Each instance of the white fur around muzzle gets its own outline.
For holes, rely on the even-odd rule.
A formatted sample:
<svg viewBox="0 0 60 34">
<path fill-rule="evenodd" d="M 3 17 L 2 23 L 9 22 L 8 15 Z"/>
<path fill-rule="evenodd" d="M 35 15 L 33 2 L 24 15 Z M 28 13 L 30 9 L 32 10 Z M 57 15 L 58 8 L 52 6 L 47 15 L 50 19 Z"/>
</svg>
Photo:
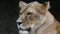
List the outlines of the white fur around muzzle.
<svg viewBox="0 0 60 34">
<path fill-rule="evenodd" d="M 28 34 L 28 31 L 23 31 L 19 30 L 19 34 Z"/>
<path fill-rule="evenodd" d="M 18 28 L 22 28 L 21 27 L 22 24 L 18 25 L 20 24 L 17 23 L 18 30 L 19 30 L 19 34 L 28 34 L 28 31 L 23 31 Z M 21 22 L 22 22 L 22 21 L 19 17 L 16 22 Z"/>
</svg>

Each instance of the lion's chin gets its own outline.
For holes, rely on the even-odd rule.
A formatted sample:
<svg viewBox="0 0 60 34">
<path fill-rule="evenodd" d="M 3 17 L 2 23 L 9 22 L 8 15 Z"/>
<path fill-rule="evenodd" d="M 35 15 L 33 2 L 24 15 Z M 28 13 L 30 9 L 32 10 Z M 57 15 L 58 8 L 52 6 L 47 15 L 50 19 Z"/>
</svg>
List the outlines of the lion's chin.
<svg viewBox="0 0 60 34">
<path fill-rule="evenodd" d="M 19 33 L 20 34 L 28 34 L 28 31 L 24 31 L 20 30 Z"/>
</svg>

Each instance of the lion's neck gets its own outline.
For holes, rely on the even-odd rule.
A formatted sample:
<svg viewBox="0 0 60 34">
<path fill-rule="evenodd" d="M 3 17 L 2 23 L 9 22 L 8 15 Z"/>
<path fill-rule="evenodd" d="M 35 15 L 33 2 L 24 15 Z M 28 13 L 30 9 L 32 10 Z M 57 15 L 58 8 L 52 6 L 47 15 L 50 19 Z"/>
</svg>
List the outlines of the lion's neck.
<svg viewBox="0 0 60 34">
<path fill-rule="evenodd" d="M 44 22 L 45 24 L 36 31 L 40 33 L 47 32 L 49 32 L 50 30 L 53 31 L 51 30 L 55 31 L 52 29 L 55 29 L 55 25 L 56 26 L 54 22 L 54 18 L 52 14 L 49 12 L 47 12 L 46 16 L 46 20 Z"/>
<path fill-rule="evenodd" d="M 46 15 L 46 17 L 43 18 L 44 20 L 43 20 L 42 21 L 34 26 L 34 28 L 32 29 L 33 34 L 35 34 L 34 31 L 40 32 L 39 33 L 41 33 L 45 30 L 47 31 L 47 28 L 49 28 L 50 27 L 50 29 L 54 28 L 55 25 L 52 26 L 52 27 L 50 27 L 54 23 L 54 18 L 53 15 L 48 10 Z M 41 24 L 41 23 L 43 23 Z M 37 29 L 39 29 L 37 30 Z M 40 25 L 39 24 L 40 24 Z"/>
</svg>

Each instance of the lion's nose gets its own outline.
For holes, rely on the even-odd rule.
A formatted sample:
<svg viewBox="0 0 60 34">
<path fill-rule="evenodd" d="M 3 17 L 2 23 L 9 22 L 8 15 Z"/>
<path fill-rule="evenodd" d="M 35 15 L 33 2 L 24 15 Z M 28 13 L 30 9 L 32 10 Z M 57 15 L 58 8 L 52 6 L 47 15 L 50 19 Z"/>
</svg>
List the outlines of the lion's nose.
<svg viewBox="0 0 60 34">
<path fill-rule="evenodd" d="M 22 24 L 24 22 L 18 22 L 18 25 Z"/>
</svg>

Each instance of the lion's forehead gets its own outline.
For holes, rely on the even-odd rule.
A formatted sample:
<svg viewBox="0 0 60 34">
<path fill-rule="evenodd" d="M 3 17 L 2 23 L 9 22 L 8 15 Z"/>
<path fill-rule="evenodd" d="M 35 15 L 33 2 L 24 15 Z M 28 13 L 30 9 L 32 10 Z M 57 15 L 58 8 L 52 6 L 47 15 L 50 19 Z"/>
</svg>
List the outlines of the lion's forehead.
<svg viewBox="0 0 60 34">
<path fill-rule="evenodd" d="M 33 2 L 31 3 L 30 3 L 25 6 L 21 8 L 20 12 L 24 12 L 26 10 L 31 11 L 33 11 L 31 10 L 36 11 L 34 10 L 36 6 L 41 4 L 37 2 Z"/>
</svg>

